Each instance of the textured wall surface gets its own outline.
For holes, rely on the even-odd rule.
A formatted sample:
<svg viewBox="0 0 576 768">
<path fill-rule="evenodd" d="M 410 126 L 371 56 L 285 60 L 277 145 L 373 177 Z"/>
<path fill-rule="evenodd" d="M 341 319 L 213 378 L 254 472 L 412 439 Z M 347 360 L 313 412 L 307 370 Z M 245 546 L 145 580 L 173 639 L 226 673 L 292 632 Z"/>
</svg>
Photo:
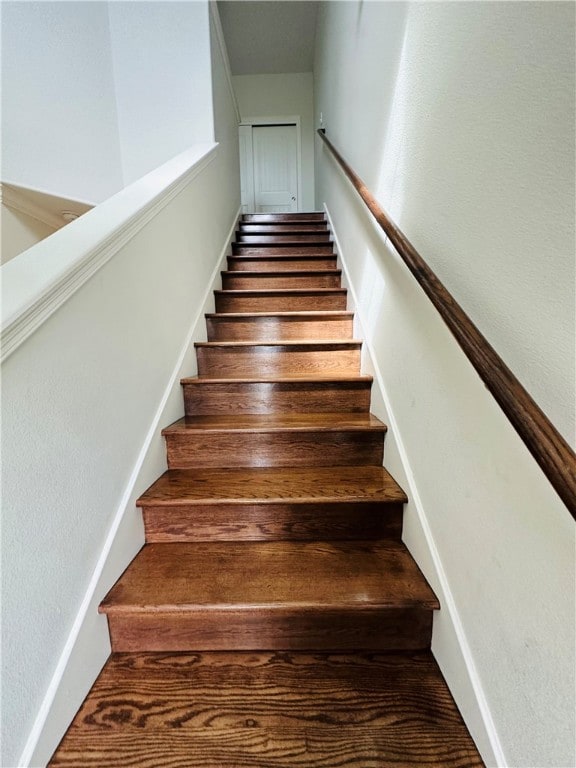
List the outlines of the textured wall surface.
<svg viewBox="0 0 576 768">
<path fill-rule="evenodd" d="M 107 2 L 9 2 L 2 3 L 2 105 L 3 109 L 2 178 L 20 185 L 88 202 L 100 202 L 123 187 L 118 123 Z"/>
<path fill-rule="evenodd" d="M 315 76 L 316 122 L 321 111 L 329 135 L 567 439 L 574 441 L 574 5 L 565 3 L 324 3 L 319 19 Z M 383 399 L 374 405 L 392 427 L 387 439 L 386 462 L 410 493 L 403 535 L 440 596 L 443 608 L 435 624 L 434 650 L 487 761 L 521 768 L 574 766 L 574 525 L 570 517 L 387 241 L 376 230 L 352 189 L 317 143 L 317 202 L 326 202 L 334 222 Z"/>
<path fill-rule="evenodd" d="M 3 178 L 18 185 L 97 204 L 197 142 L 211 141 L 214 135 L 210 69 L 209 8 L 207 0 L 188 2 L 81 2 L 15 2 L 8 0 L 2 7 Z"/>
<path fill-rule="evenodd" d="M 208 4 L 204 2 L 129 2 L 109 2 L 110 28 L 124 185 L 130 183 L 194 143 L 213 139 L 213 133 Z"/>
</svg>

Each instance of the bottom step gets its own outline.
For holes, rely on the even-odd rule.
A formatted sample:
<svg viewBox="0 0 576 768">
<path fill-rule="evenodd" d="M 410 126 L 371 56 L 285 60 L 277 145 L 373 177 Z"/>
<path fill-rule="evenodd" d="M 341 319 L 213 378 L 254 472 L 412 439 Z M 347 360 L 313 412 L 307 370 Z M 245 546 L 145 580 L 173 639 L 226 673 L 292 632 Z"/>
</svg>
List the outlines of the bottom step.
<svg viewBox="0 0 576 768">
<path fill-rule="evenodd" d="M 109 660 L 48 766 L 52 768 L 159 768 L 321 768 L 423 767 L 478 768 L 484 766 L 431 653 L 381 655 L 339 654 L 250 653 L 162 654 L 114 654 Z"/>
</svg>

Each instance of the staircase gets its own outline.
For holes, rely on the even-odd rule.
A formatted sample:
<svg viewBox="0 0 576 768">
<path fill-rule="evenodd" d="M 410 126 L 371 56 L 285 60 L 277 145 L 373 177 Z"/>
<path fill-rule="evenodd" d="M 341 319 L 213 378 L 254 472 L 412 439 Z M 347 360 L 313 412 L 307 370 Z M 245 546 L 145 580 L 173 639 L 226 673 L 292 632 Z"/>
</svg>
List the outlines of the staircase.
<svg viewBox="0 0 576 768">
<path fill-rule="evenodd" d="M 460 768 L 483 765 L 430 651 L 432 616 L 439 602 L 401 541 L 403 491 L 382 466 L 385 425 L 369 413 L 371 378 L 360 374 L 360 341 L 353 339 L 353 324 L 323 213 L 244 215 L 215 300 L 216 312 L 206 316 L 208 341 L 197 344 L 198 378 L 183 379 L 185 417 L 164 430 L 169 468 L 139 499 L 145 522 L 146 544 L 100 605 L 108 619 L 113 653 L 49 764 L 55 767 L 221 768 L 418 766 Z"/>
</svg>

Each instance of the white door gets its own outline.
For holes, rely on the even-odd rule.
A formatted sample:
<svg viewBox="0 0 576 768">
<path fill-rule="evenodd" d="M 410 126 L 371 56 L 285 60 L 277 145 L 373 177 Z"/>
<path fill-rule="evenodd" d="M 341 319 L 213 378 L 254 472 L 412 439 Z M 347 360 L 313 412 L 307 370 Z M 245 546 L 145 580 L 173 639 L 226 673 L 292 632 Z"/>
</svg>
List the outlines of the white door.
<svg viewBox="0 0 576 768">
<path fill-rule="evenodd" d="M 294 212 L 298 210 L 298 170 L 297 127 L 293 124 L 287 125 L 262 125 L 242 126 L 240 134 L 241 150 L 242 200 L 244 212 Z"/>
</svg>

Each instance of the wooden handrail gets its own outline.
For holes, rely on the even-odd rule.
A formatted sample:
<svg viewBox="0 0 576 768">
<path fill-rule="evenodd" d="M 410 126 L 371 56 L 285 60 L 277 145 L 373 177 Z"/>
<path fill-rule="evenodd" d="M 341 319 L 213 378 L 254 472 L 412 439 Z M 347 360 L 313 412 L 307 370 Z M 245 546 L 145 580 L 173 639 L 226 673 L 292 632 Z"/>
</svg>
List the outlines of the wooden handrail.
<svg viewBox="0 0 576 768">
<path fill-rule="evenodd" d="M 372 214 L 441 316 L 451 332 L 487 387 L 498 403 L 572 515 L 576 520 L 576 455 L 564 439 L 449 292 L 402 232 L 381 208 L 364 183 L 346 162 L 327 137 L 321 128 L 318 133 L 349 179 Z"/>
</svg>

